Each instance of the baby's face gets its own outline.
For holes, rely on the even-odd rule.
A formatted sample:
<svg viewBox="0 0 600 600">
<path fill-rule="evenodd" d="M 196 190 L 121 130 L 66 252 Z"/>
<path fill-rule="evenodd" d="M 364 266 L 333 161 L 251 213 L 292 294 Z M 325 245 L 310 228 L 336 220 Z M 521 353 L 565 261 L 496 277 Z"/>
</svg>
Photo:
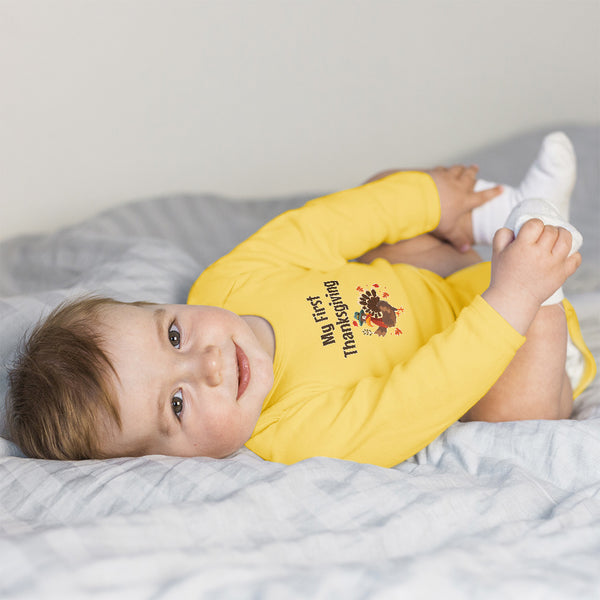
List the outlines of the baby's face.
<svg viewBox="0 0 600 600">
<path fill-rule="evenodd" d="M 270 327 L 266 322 L 256 317 L 241 317 L 227 310 L 208 306 L 178 305 L 153 305 L 143 306 L 120 305 L 108 308 L 103 319 L 104 347 L 112 362 L 118 377 L 114 383 L 122 422 L 122 431 L 113 423 L 102 438 L 102 447 L 111 456 L 150 454 L 223 457 L 242 447 L 252 434 L 262 408 L 263 402 L 273 385 L 273 363 L 274 341 Z"/>
</svg>

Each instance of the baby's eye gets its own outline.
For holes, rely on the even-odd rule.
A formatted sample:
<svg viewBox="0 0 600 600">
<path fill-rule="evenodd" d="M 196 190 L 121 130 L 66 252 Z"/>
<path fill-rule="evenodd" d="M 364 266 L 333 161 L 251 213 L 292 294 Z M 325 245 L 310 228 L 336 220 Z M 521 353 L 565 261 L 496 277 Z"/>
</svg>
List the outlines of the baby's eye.
<svg viewBox="0 0 600 600">
<path fill-rule="evenodd" d="M 169 337 L 169 341 L 174 348 L 179 349 L 180 345 L 180 339 L 181 337 L 180 332 L 176 324 L 173 322 L 170 326 L 168 331 Z"/>
<path fill-rule="evenodd" d="M 176 417 L 179 418 L 183 410 L 183 400 L 182 395 L 180 389 L 172 398 L 171 403 L 173 411 Z"/>
</svg>

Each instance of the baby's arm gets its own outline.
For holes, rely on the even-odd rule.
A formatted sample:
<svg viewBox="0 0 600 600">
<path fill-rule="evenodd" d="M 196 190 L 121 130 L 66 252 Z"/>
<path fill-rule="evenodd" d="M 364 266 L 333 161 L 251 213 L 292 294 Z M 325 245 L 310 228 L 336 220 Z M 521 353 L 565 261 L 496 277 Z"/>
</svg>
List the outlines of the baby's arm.
<svg viewBox="0 0 600 600">
<path fill-rule="evenodd" d="M 492 265 L 492 282 L 482 297 L 517 330 L 526 334 L 526 342 L 486 395 L 463 416 L 461 420 L 508 421 L 526 419 L 547 419 L 567 418 L 572 412 L 573 389 L 565 371 L 567 329 L 564 308 L 559 304 L 546 305 L 544 301 L 582 262 L 579 254 L 568 255 L 571 249 L 571 235 L 566 229 L 544 226 L 537 218 L 524 223 L 515 240 L 511 230 L 503 229 L 498 231 L 494 240 L 494 253 Z"/>
<path fill-rule="evenodd" d="M 538 219 L 532 219 L 522 227 L 517 237 L 509 230 L 504 228 L 499 230 L 494 238 L 492 264 L 492 273 L 490 285 L 482 296 L 515 330 L 524 335 L 533 321 L 542 303 L 574 273 L 581 263 L 581 255 L 577 252 L 570 256 L 571 244 L 571 235 L 565 228 L 546 226 Z"/>
<path fill-rule="evenodd" d="M 382 243 L 393 243 L 401 239 L 409 239 L 432 230 L 438 225 L 440 217 L 440 202 L 436 186 L 431 176 L 423 172 L 402 172 L 356 188 L 342 191 L 310 201 L 301 208 L 285 212 L 268 223 L 220 261 L 235 262 L 237 273 L 254 273 L 262 267 L 287 267 L 314 268 L 322 270 L 334 269 L 359 256 Z"/>
<path fill-rule="evenodd" d="M 476 192 L 474 188 L 477 180 L 478 168 L 475 164 L 468 167 L 461 165 L 456 165 L 449 168 L 439 167 L 423 171 L 430 175 L 436 186 L 439 197 L 441 212 L 440 222 L 437 227 L 432 233 L 437 237 L 448 242 L 457 249 L 465 252 L 474 242 L 473 238 L 471 214 L 473 209 L 486 203 L 502 193 L 502 186 L 498 185 Z M 399 171 L 388 170 L 371 177 L 367 182 L 375 181 Z"/>
</svg>

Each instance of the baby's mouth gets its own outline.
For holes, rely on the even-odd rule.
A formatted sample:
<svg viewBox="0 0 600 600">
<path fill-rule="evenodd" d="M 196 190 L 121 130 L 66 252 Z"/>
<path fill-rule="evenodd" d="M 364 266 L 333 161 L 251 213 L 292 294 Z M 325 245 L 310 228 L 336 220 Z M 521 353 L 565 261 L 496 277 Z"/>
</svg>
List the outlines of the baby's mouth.
<svg viewBox="0 0 600 600">
<path fill-rule="evenodd" d="M 247 388 L 251 377 L 249 361 L 246 355 L 238 345 L 234 343 L 236 350 L 237 365 L 238 385 L 236 400 L 239 400 Z"/>
</svg>

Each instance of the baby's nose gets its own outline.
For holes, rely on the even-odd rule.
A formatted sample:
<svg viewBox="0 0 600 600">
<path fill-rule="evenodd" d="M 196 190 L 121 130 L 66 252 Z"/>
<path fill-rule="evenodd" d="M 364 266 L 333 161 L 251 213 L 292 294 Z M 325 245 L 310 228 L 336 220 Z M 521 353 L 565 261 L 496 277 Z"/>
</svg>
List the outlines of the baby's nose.
<svg viewBox="0 0 600 600">
<path fill-rule="evenodd" d="M 201 368 L 206 382 L 210 387 L 215 387 L 221 384 L 223 376 L 222 371 L 223 364 L 221 350 L 216 346 L 207 346 L 203 351 Z"/>
</svg>

